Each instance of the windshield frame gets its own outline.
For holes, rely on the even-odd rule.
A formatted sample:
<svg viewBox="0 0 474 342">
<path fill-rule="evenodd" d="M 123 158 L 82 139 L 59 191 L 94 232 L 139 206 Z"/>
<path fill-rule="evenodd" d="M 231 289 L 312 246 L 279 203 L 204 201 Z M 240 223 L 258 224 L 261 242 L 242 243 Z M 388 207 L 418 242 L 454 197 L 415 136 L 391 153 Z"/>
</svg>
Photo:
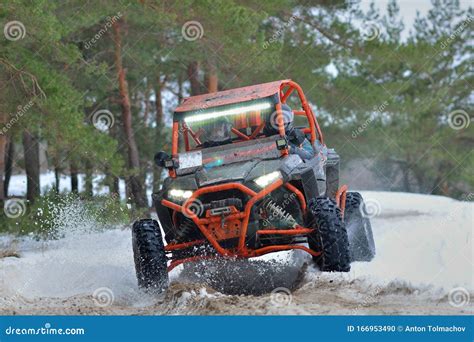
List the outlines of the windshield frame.
<svg viewBox="0 0 474 342">
<path fill-rule="evenodd" d="M 218 106 L 179 113 L 179 115 L 175 115 L 175 119 L 178 119 L 178 131 L 181 135 L 177 138 L 184 142 L 184 150 L 188 151 L 201 149 L 220 144 L 217 141 L 215 145 L 208 145 L 213 142 L 208 136 L 210 132 L 208 130 L 214 120 L 221 119 L 230 122 L 229 137 L 228 142 L 236 143 L 238 142 L 252 140 L 258 137 L 261 133 L 269 116 L 276 112 L 276 105 L 279 101 L 277 94 L 266 97 L 223 106 Z M 238 126 L 232 124 L 234 117 L 239 117 L 244 118 L 244 123 Z M 190 146 L 193 142 L 195 146 Z"/>
</svg>

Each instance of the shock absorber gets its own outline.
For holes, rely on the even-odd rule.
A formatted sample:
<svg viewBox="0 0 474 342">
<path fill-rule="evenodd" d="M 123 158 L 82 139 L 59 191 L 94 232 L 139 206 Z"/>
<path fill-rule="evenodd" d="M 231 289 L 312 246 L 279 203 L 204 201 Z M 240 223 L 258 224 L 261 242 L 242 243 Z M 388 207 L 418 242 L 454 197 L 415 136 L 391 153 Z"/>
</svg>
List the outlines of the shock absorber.
<svg viewBox="0 0 474 342">
<path fill-rule="evenodd" d="M 268 218 L 266 218 L 270 221 L 278 220 L 282 222 L 283 226 L 288 227 L 288 226 L 294 228 L 297 224 L 297 223 L 293 216 L 289 213 L 283 208 L 274 201 L 271 199 L 264 203 L 263 208 L 266 212 L 270 214 Z"/>
<path fill-rule="evenodd" d="M 176 237 L 178 241 L 181 241 L 187 239 L 192 234 L 194 227 L 195 229 L 194 223 L 190 218 L 184 217 L 176 232 Z"/>
</svg>

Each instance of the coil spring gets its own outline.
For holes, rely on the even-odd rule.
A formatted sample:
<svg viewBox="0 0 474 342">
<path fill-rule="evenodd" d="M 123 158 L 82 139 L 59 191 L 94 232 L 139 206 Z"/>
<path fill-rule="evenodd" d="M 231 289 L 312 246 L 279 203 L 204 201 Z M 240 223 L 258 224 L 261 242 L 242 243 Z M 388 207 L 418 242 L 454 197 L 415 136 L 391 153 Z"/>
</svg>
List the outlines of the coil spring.
<svg viewBox="0 0 474 342">
<path fill-rule="evenodd" d="M 178 228 L 176 234 L 177 239 L 180 240 L 187 238 L 192 232 L 194 228 L 194 222 L 188 218 L 184 218 Z"/>
<path fill-rule="evenodd" d="M 271 199 L 270 200 L 265 203 L 264 202 L 263 208 L 268 211 L 271 212 L 272 219 L 279 219 L 291 226 L 294 227 L 298 224 L 297 223 L 293 216 L 289 213 L 283 208 Z"/>
</svg>

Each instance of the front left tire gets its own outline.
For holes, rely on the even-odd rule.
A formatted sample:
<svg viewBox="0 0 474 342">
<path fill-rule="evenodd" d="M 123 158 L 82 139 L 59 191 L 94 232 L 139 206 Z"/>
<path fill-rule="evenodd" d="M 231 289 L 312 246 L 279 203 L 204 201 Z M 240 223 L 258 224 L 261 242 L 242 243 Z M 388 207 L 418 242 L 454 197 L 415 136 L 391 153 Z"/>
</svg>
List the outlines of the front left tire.
<svg viewBox="0 0 474 342">
<path fill-rule="evenodd" d="M 320 256 L 313 256 L 313 259 L 321 271 L 330 272 L 346 272 L 350 271 L 350 254 L 348 238 L 341 212 L 335 201 L 329 198 L 323 197 L 319 197 L 309 201 L 310 216 L 309 219 L 309 226 L 315 228 L 314 232 L 308 236 L 308 242 L 310 249 L 321 252 Z"/>
<path fill-rule="evenodd" d="M 167 260 L 161 231 L 157 221 L 149 219 L 144 219 L 134 222 L 132 230 L 132 244 L 136 273 L 139 287 L 148 291 L 157 292 L 163 292 L 168 286 Z"/>
</svg>

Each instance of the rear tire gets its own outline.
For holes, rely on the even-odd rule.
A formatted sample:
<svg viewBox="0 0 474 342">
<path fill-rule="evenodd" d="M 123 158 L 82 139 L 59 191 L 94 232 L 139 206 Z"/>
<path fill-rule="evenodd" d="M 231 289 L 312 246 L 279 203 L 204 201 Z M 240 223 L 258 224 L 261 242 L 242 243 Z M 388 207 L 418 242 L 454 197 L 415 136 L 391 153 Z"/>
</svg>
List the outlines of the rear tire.
<svg viewBox="0 0 474 342">
<path fill-rule="evenodd" d="M 309 201 L 310 215 L 310 224 L 315 230 L 308 238 L 309 247 L 313 250 L 322 252 L 321 256 L 313 257 L 313 259 L 319 267 L 321 271 L 334 272 L 346 272 L 350 271 L 350 257 L 348 237 L 344 223 L 341 216 L 341 211 L 337 206 L 335 201 L 329 198 L 323 197 L 319 197 Z"/>
<path fill-rule="evenodd" d="M 376 251 L 370 220 L 362 214 L 361 207 L 363 204 L 363 199 L 360 193 L 354 192 L 348 192 L 346 196 L 346 204 L 344 216 L 349 240 L 351 261 L 370 261 L 374 258 Z"/>
<path fill-rule="evenodd" d="M 137 279 L 139 287 L 151 291 L 161 292 L 168 287 L 167 256 L 166 256 L 160 228 L 156 220 L 144 219 L 134 223 L 132 230 L 132 243 L 134 258 Z"/>
</svg>

